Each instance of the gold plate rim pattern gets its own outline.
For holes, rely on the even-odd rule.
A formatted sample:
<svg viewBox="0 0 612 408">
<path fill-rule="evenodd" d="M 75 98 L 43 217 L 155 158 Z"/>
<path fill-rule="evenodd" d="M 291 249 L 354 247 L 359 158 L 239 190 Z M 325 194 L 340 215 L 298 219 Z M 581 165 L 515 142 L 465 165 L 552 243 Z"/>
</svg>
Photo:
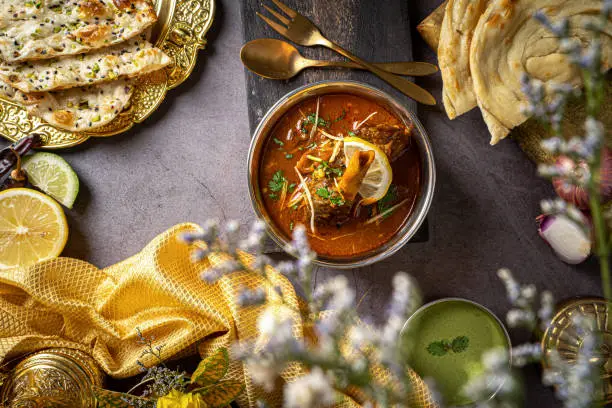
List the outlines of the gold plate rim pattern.
<svg viewBox="0 0 612 408">
<path fill-rule="evenodd" d="M 42 149 L 59 149 L 77 146 L 92 137 L 108 137 L 125 132 L 146 119 L 161 105 L 168 91 L 178 86 L 187 79 L 195 67 L 199 51 L 206 46 L 206 35 L 212 25 L 216 9 L 216 0 L 154 0 L 155 8 L 159 18 L 148 33 L 152 42 L 173 58 L 173 63 L 164 69 L 145 75 L 134 80 L 134 92 L 129 106 L 110 123 L 100 128 L 87 132 L 72 132 L 60 129 L 49 124 L 36 117 L 28 115 L 26 109 L 17 103 L 0 97 L 0 136 L 13 142 L 33 133 L 39 133 L 44 141 Z"/>
</svg>

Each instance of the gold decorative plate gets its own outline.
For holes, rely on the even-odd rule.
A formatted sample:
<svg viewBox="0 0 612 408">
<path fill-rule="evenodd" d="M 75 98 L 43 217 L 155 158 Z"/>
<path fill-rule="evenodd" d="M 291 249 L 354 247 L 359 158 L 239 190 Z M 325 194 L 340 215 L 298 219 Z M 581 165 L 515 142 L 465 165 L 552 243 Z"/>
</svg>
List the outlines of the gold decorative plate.
<svg viewBox="0 0 612 408">
<path fill-rule="evenodd" d="M 603 299 L 597 298 L 580 298 L 567 303 L 554 317 L 542 340 L 542 348 L 546 357 L 552 350 L 556 350 L 562 358 L 570 363 L 574 362 L 578 351 L 582 348 L 583 337 L 574 326 L 572 320 L 573 316 L 580 315 L 593 319 L 595 323 L 595 329 L 602 337 L 603 342 L 596 357 L 603 367 L 602 380 L 604 403 L 612 403 L 612 322 L 610 318 L 609 304 Z"/>
<path fill-rule="evenodd" d="M 37 117 L 29 116 L 24 108 L 16 103 L 0 98 L 0 135 L 12 141 L 18 140 L 32 133 L 40 133 L 44 142 L 44 148 L 53 149 L 70 147 L 81 143 L 92 137 L 107 137 L 127 131 L 136 123 L 142 122 L 154 112 L 164 99 L 167 91 L 179 85 L 187 79 L 196 64 L 198 51 L 206 45 L 205 36 L 213 21 L 215 9 L 215 0 L 154 0 L 158 20 L 148 33 L 150 41 L 174 59 L 174 63 L 162 70 L 137 78 L 134 91 L 129 107 L 110 123 L 102 127 L 86 132 L 72 132 L 60 129 L 48 124 Z"/>
</svg>

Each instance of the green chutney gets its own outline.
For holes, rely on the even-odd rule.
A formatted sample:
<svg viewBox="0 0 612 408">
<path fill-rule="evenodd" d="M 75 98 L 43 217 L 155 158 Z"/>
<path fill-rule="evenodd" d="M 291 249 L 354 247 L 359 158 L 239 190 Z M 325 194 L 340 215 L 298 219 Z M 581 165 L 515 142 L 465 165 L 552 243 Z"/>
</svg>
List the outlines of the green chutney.
<svg viewBox="0 0 612 408">
<path fill-rule="evenodd" d="M 461 394 L 461 390 L 471 377 L 481 371 L 482 354 L 491 349 L 503 347 L 508 351 L 510 346 L 505 331 L 497 319 L 488 311 L 474 303 L 459 299 L 449 299 L 436 302 L 419 310 L 409 321 L 403 334 L 410 365 L 422 378 L 433 378 L 446 403 L 450 405 L 467 405 L 475 402 Z"/>
</svg>

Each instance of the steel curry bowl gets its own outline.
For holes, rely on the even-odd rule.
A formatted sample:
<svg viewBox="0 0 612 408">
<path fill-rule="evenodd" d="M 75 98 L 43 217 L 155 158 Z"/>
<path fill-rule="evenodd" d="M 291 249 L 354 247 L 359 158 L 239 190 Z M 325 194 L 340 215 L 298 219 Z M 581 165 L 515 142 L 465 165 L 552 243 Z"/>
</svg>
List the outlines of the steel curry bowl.
<svg viewBox="0 0 612 408">
<path fill-rule="evenodd" d="M 361 137 L 368 132 L 382 132 L 373 136 L 382 138 L 384 130 L 388 133 L 402 128 L 405 134 L 411 134 L 405 141 L 404 146 L 411 145 L 399 155 L 410 153 L 412 159 L 408 165 L 417 172 L 409 208 L 404 210 L 405 217 L 400 219 L 400 210 L 392 208 L 389 213 L 385 212 L 377 204 L 371 205 L 377 213 L 376 224 L 382 224 L 381 218 L 395 218 L 394 230 L 387 231 L 388 236 L 379 241 L 373 241 L 366 243 L 367 250 L 360 252 L 352 252 L 348 249 L 340 255 L 323 251 L 315 245 L 312 247 L 318 254 L 317 264 L 337 268 L 353 268 L 371 264 L 388 257 L 397 251 L 415 235 L 425 219 L 433 198 L 436 175 L 433 153 L 428 136 L 415 114 L 385 92 L 366 84 L 352 81 L 324 81 L 298 88 L 281 98 L 264 116 L 254 133 L 248 154 L 248 179 L 251 202 L 257 216 L 266 222 L 270 236 L 279 246 L 284 247 L 290 240 L 290 232 L 293 228 L 293 222 L 288 226 L 277 221 L 269 207 L 272 197 L 282 211 L 288 195 L 303 192 L 303 211 L 310 209 L 308 213 L 302 213 L 305 218 L 312 217 L 311 225 L 314 225 L 316 202 L 329 198 L 331 210 L 336 210 L 348 201 L 337 181 L 343 182 L 342 171 L 330 166 L 338 152 L 337 145 L 345 149 L 350 145 L 340 131 L 337 137 L 323 130 L 325 126 L 329 132 L 341 124 L 337 122 L 347 116 L 352 120 L 357 113 L 365 117 L 364 104 L 370 103 L 381 108 L 377 120 L 372 119 L 370 127 L 355 121 L 352 128 L 358 133 L 348 130 L 345 135 L 362 143 Z M 331 158 L 330 162 L 305 154 L 313 147 L 301 147 L 290 151 L 285 142 L 295 142 L 289 134 L 284 142 L 273 136 L 279 123 L 290 122 L 298 117 L 295 139 L 311 140 L 313 134 L 318 135 L 321 152 L 324 146 Z M 325 171 L 328 177 L 330 171 L 338 171 L 340 177 L 332 179 L 338 189 L 334 189 L 332 182 L 330 189 L 303 188 L 306 184 L 298 168 L 302 165 L 298 158 L 302 159 L 306 155 L 319 172 Z M 362 148 L 375 159 L 370 166 L 385 167 L 384 162 L 387 157 L 394 157 L 393 144 L 387 149 L 387 145 L 378 144 L 379 149 L 373 148 L 375 155 Z M 386 161 L 387 175 L 392 168 L 393 180 L 408 178 L 408 167 L 400 167 L 406 164 L 395 159 Z M 292 159 L 292 163 L 280 163 L 286 167 L 284 171 L 277 171 L 270 180 L 270 166 L 262 166 L 263 162 L 268 162 L 271 154 Z M 347 105 L 350 111 L 348 116 L 346 110 L 334 111 L 334 100 L 342 97 L 352 102 Z M 374 122 L 384 120 L 380 117 L 387 117 L 394 121 L 394 126 L 380 123 L 375 127 Z M 349 162 L 346 154 L 342 170 L 348 172 Z M 351 211 L 359 211 L 360 204 L 355 200 Z M 321 99 L 321 114 L 327 108 L 328 116 L 319 115 L 319 103 Z M 311 235 L 311 244 L 317 244 L 314 240 L 325 240 Z M 288 183 L 289 171 L 296 181 Z M 301 109 L 308 107 L 310 114 L 306 115 Z M 313 171 L 311 181 L 316 178 L 317 171 Z M 334 112 L 336 118 L 329 118 L 330 111 Z M 272 149 L 269 144 L 273 142 L 274 153 L 269 153 Z M 353 238 L 347 237 L 341 238 L 346 242 Z M 339 245 L 343 241 L 339 240 L 332 245 Z M 371 114 L 361 122 L 369 121 Z M 378 160 L 379 156 L 385 156 L 385 160 Z M 309 194 L 304 190 L 314 190 Z M 290 167 L 297 161 L 295 167 Z M 342 228 L 338 222 L 338 229 Z M 362 227 L 369 228 L 369 224 Z M 396 208 L 401 207 L 401 202 Z"/>
</svg>

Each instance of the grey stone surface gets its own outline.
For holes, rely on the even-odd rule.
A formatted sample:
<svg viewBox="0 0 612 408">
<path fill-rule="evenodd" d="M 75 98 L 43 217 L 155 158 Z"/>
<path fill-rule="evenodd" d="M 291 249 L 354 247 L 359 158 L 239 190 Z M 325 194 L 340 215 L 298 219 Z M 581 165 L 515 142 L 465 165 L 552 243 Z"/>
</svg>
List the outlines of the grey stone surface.
<svg viewBox="0 0 612 408">
<path fill-rule="evenodd" d="M 176 223 L 186 221 L 201 222 L 208 218 L 237 219 L 245 225 L 253 218 L 246 181 L 246 159 L 250 138 L 248 126 L 244 72 L 239 59 L 241 40 L 239 7 L 237 0 L 220 0 L 218 13 L 210 35 L 208 48 L 202 52 L 196 69 L 188 81 L 173 91 L 152 118 L 123 135 L 90 141 L 79 147 L 59 152 L 73 165 L 83 185 L 74 210 L 68 211 L 71 236 L 64 255 L 86 260 L 100 267 L 108 266 L 136 253 L 153 237 Z M 519 279 L 553 291 L 560 300 L 577 295 L 601 295 L 597 264 L 593 259 L 577 267 L 562 264 L 537 235 L 534 218 L 539 214 L 538 200 L 553 194 L 550 184 L 536 176 L 535 167 L 512 140 L 507 140 L 494 147 L 489 146 L 487 130 L 477 110 L 450 122 L 439 108 L 421 109 L 419 115 L 432 140 L 437 162 L 438 186 L 429 218 L 430 238 L 428 242 L 408 245 L 388 260 L 367 268 L 346 272 L 318 269 L 317 282 L 338 273 L 349 275 L 362 301 L 359 312 L 382 319 L 390 290 L 392 275 L 400 269 L 418 279 L 427 300 L 448 296 L 465 297 L 483 304 L 501 316 L 507 308 L 504 290 L 494 273 L 502 266 L 511 268 Z M 556 406 L 551 392 L 540 387 L 533 369 L 527 376 L 530 387 L 528 406 Z M 440 2 L 421 0 L 414 3 L 413 27 Z M 414 59 L 435 62 L 435 56 L 414 33 Z M 441 80 L 437 77 L 419 81 L 440 100 Z"/>
</svg>

